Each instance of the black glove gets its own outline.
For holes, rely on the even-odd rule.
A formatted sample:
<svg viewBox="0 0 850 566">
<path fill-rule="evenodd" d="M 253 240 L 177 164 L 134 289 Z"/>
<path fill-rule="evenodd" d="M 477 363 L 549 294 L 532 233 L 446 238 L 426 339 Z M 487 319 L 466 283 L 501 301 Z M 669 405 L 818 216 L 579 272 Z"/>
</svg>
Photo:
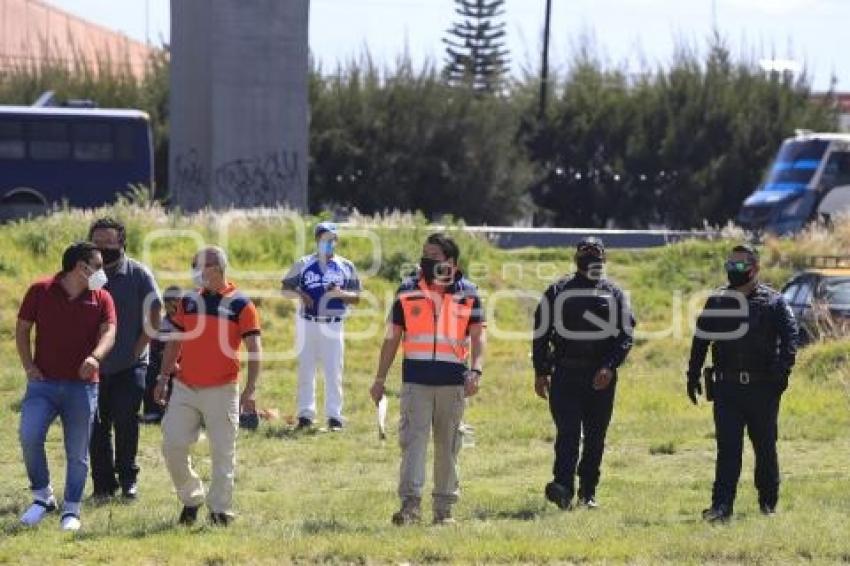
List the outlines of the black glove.
<svg viewBox="0 0 850 566">
<path fill-rule="evenodd" d="M 694 405 L 698 405 L 698 397 L 702 395 L 702 385 L 699 379 L 694 379 L 688 378 L 687 385 L 687 394 L 689 398 Z"/>
<path fill-rule="evenodd" d="M 788 376 L 782 376 L 776 380 L 776 384 L 777 390 L 780 394 L 784 393 L 787 388 L 789 384 L 789 380 Z"/>
</svg>

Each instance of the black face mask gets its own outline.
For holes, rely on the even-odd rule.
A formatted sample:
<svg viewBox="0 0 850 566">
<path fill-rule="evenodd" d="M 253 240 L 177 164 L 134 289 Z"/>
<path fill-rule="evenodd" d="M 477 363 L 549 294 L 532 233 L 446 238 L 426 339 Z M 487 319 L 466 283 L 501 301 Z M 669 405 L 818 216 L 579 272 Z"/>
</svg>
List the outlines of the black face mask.
<svg viewBox="0 0 850 566">
<path fill-rule="evenodd" d="M 579 270 L 585 272 L 589 272 L 592 270 L 598 270 L 603 263 L 604 265 L 604 259 L 600 257 L 591 255 L 583 255 L 576 258 L 576 263 Z"/>
<path fill-rule="evenodd" d="M 753 274 L 752 270 L 743 271 L 733 270 L 727 270 L 727 276 L 730 286 L 735 287 L 740 287 L 750 282 L 753 278 Z"/>
<path fill-rule="evenodd" d="M 123 249 L 111 249 L 103 248 L 99 250 L 105 265 L 110 265 L 118 261 L 121 257 L 123 253 Z"/>
<path fill-rule="evenodd" d="M 434 282 L 438 277 L 443 278 L 450 275 L 451 268 L 444 262 L 430 258 L 422 257 L 420 261 L 420 269 L 424 280 L 429 284 Z"/>
</svg>

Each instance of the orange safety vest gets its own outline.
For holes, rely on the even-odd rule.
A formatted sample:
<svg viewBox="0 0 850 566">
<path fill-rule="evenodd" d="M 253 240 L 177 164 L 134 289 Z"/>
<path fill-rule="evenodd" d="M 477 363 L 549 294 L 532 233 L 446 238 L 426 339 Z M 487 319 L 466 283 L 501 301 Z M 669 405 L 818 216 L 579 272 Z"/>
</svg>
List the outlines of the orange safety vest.
<svg viewBox="0 0 850 566">
<path fill-rule="evenodd" d="M 416 289 L 400 292 L 399 299 L 404 313 L 405 329 L 403 344 L 404 358 L 408 360 L 446 362 L 458 364 L 465 364 L 469 351 L 469 342 L 468 329 L 473 311 L 474 297 L 463 293 L 440 293 L 429 289 L 424 281 L 420 280 Z"/>
</svg>

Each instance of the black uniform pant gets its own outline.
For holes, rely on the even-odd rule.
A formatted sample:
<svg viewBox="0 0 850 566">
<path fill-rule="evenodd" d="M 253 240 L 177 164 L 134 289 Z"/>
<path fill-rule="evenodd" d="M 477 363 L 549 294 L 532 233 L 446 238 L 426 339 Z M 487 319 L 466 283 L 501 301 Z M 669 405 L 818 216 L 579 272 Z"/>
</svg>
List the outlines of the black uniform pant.
<svg viewBox="0 0 850 566">
<path fill-rule="evenodd" d="M 745 426 L 755 453 L 755 483 L 759 496 L 759 502 L 773 506 L 777 503 L 780 477 L 776 445 L 778 434 L 778 416 L 781 394 L 771 383 L 742 384 L 722 382 L 716 385 L 713 411 L 716 435 L 717 457 L 712 499 L 713 505 L 724 504 L 733 506 L 742 465 L 743 435 Z"/>
<path fill-rule="evenodd" d="M 599 480 L 606 433 L 612 416 L 616 384 L 616 373 L 607 389 L 595 391 L 591 384 L 597 369 L 568 369 L 556 368 L 552 380 L 549 399 L 551 413 L 556 427 L 555 454 L 553 473 L 555 482 L 574 492 L 574 479 L 577 469 L 580 482 L 579 495 L 589 496 L 594 495 Z M 582 435 L 583 442 L 580 461 L 579 452 Z"/>
<path fill-rule="evenodd" d="M 149 362 L 146 372 L 146 379 L 142 410 L 144 415 L 158 415 L 162 416 L 164 413 L 164 407 L 155 401 L 154 394 L 157 381 L 161 368 L 163 348 L 162 346 L 155 347 L 153 342 L 150 349 Z"/>
<path fill-rule="evenodd" d="M 101 377 L 97 414 L 93 426 L 90 448 L 93 489 L 96 494 L 113 493 L 120 487 L 126 488 L 136 482 L 139 468 L 136 462 L 139 438 L 139 427 L 138 414 L 145 388 L 146 365 L 139 364 L 127 370 Z M 113 427 L 115 432 L 114 450 L 112 434 Z"/>
</svg>

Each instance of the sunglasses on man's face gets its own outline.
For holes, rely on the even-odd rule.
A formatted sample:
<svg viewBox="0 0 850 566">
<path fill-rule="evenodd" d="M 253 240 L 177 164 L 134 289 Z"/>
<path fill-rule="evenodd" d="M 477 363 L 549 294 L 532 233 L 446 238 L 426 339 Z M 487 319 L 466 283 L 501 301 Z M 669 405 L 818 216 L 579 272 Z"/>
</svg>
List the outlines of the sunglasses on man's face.
<svg viewBox="0 0 850 566">
<path fill-rule="evenodd" d="M 751 269 L 753 263 L 748 261 L 740 260 L 727 260 L 725 263 L 725 267 L 727 271 L 745 272 Z"/>
</svg>

